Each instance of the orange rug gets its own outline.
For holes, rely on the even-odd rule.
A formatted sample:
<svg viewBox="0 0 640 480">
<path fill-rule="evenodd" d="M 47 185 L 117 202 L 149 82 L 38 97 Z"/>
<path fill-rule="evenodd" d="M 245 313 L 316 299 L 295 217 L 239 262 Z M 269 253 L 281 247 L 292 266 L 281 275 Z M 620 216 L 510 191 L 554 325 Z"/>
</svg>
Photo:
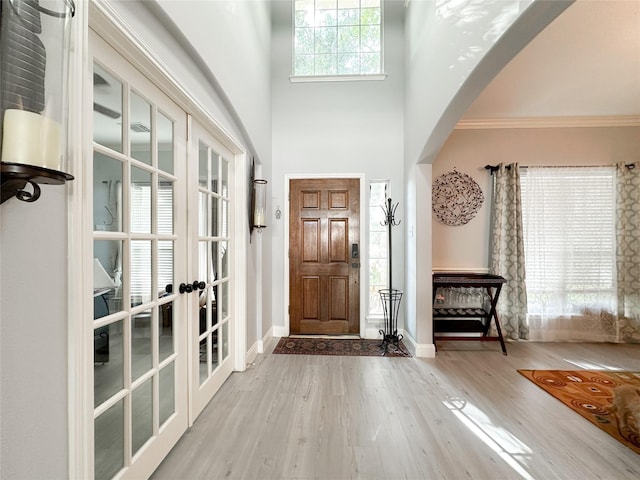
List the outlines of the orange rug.
<svg viewBox="0 0 640 480">
<path fill-rule="evenodd" d="M 636 452 L 640 455 L 640 372 L 579 370 L 575 371 L 553 370 L 517 370 L 524 376 L 584 417 Z"/>
</svg>

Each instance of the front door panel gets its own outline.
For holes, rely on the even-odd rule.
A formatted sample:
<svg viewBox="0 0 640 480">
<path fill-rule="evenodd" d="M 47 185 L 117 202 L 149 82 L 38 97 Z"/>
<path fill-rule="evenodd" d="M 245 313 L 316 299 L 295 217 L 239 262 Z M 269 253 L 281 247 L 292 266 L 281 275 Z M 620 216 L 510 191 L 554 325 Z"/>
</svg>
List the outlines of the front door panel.
<svg viewBox="0 0 640 480">
<path fill-rule="evenodd" d="M 292 334 L 359 334 L 359 202 L 360 194 L 359 179 L 305 179 L 290 181 L 290 329 Z"/>
</svg>

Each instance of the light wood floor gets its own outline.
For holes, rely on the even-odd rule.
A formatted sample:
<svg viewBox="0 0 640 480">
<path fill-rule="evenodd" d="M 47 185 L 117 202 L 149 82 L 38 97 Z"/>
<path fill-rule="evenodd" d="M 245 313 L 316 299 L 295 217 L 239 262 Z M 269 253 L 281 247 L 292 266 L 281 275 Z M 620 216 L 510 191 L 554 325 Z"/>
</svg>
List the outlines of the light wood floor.
<svg viewBox="0 0 640 480">
<path fill-rule="evenodd" d="M 640 456 L 522 377 L 516 369 L 619 369 L 640 371 L 640 345 L 509 343 L 507 357 L 498 352 L 498 344 L 442 343 L 436 359 L 278 355 L 262 354 L 247 372 L 233 374 L 151 478 L 155 479 L 453 479 L 581 479 L 640 479 Z"/>
</svg>

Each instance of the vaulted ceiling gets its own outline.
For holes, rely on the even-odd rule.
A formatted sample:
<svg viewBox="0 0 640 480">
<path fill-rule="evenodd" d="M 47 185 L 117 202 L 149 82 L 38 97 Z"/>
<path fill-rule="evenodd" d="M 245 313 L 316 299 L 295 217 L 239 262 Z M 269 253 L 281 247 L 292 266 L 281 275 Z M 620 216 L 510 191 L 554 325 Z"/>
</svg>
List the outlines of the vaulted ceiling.
<svg viewBox="0 0 640 480">
<path fill-rule="evenodd" d="M 578 0 L 545 29 L 502 70 L 464 114 L 463 120 L 527 118 L 615 116 L 640 115 L 640 0 Z"/>
</svg>

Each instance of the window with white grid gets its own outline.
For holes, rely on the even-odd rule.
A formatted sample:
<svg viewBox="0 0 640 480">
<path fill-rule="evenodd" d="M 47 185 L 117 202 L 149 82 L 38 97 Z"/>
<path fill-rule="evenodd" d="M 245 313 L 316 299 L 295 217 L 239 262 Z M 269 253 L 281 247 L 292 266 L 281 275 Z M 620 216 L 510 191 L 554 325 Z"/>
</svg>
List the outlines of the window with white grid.
<svg viewBox="0 0 640 480">
<path fill-rule="evenodd" d="M 382 73 L 382 0 L 293 0 L 294 8 L 294 41 L 293 76 L 314 76 L 359 75 L 378 74 Z"/>
</svg>

